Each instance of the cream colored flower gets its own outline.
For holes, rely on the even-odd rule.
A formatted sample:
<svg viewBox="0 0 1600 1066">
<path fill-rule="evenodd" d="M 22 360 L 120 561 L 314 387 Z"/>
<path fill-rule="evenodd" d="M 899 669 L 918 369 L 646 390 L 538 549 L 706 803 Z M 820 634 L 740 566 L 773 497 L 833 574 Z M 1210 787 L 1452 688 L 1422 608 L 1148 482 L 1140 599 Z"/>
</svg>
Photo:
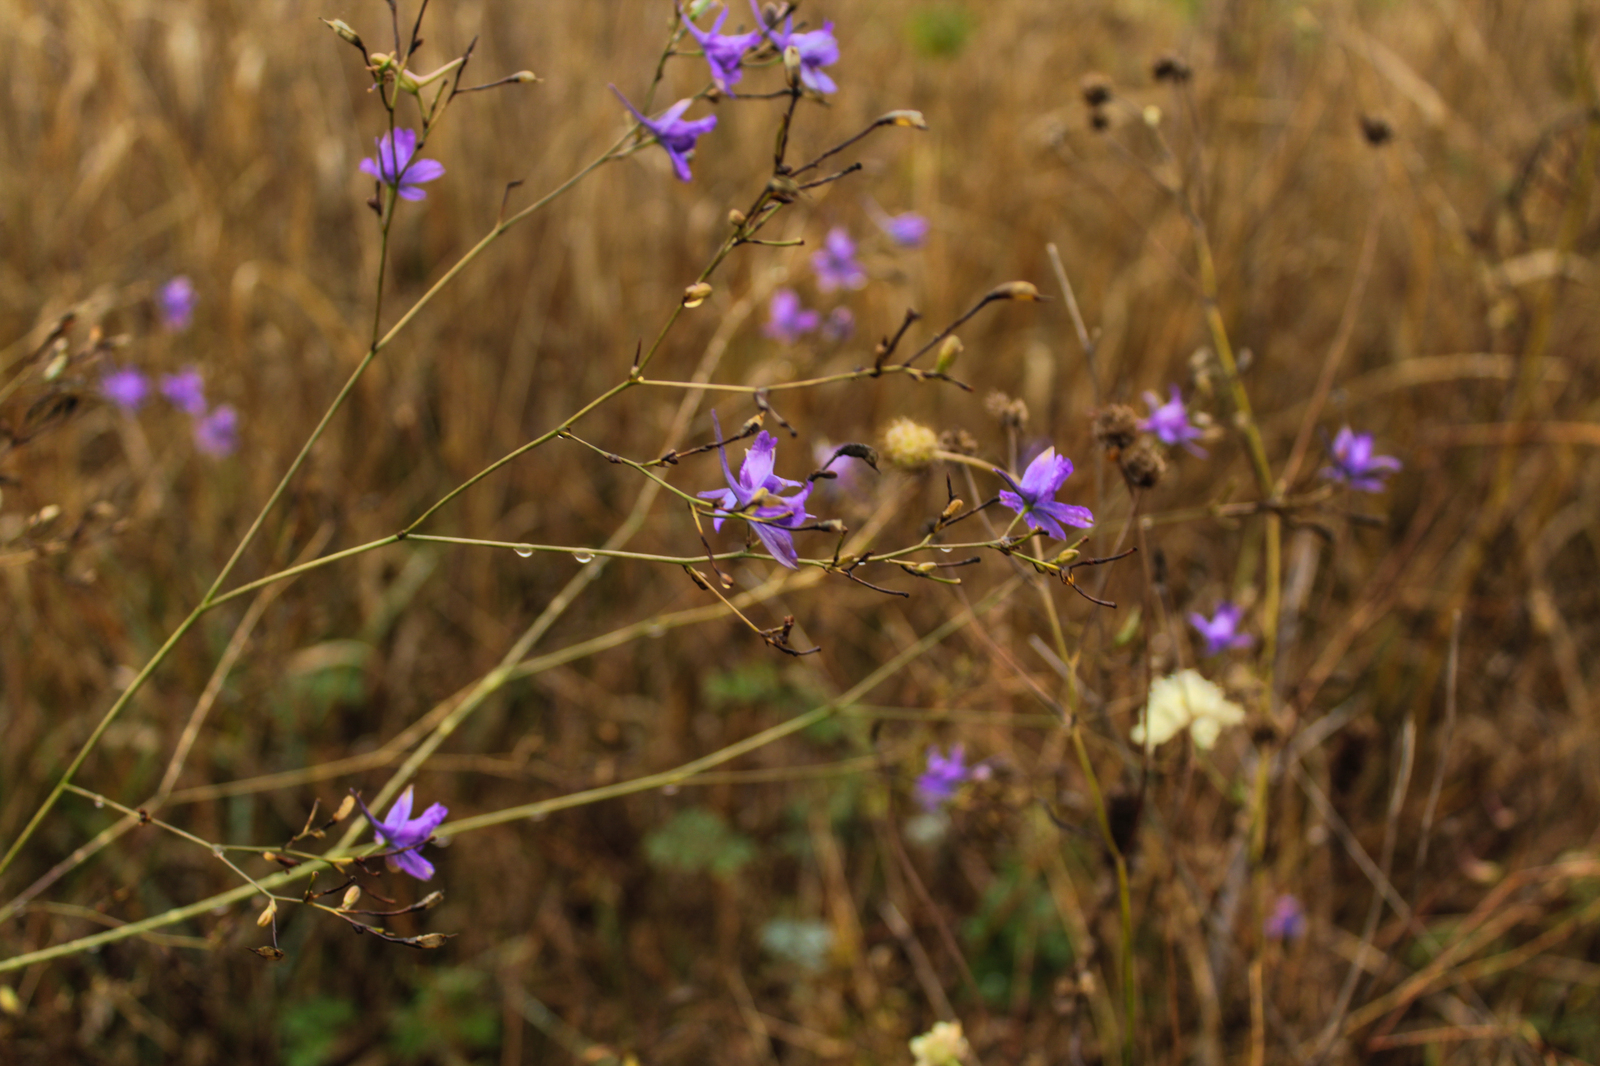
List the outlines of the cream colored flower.
<svg viewBox="0 0 1600 1066">
<path fill-rule="evenodd" d="M 1156 680 L 1151 686 L 1144 721 L 1134 727 L 1131 737 L 1135 744 L 1146 744 L 1147 726 L 1150 746 L 1159 746 L 1187 729 L 1199 749 L 1210 749 L 1215 743 L 1223 727 L 1241 724 L 1245 718 L 1245 711 L 1227 698 L 1219 687 L 1192 669 L 1185 669 L 1173 675 Z"/>
<path fill-rule="evenodd" d="M 894 465 L 910 471 L 921 470 L 936 461 L 938 448 L 938 435 L 930 428 L 906 418 L 898 418 L 885 430 L 883 455 Z"/>
<path fill-rule="evenodd" d="M 939 1022 L 934 1025 L 931 1030 L 909 1041 L 909 1046 L 914 1058 L 914 1066 L 960 1066 L 970 1050 L 959 1022 Z"/>
</svg>

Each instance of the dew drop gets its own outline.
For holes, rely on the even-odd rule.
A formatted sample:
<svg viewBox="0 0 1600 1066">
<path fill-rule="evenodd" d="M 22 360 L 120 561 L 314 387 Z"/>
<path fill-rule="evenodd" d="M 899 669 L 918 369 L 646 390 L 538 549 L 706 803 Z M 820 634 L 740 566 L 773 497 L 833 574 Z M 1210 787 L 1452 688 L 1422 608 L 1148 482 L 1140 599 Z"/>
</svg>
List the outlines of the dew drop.
<svg viewBox="0 0 1600 1066">
<path fill-rule="evenodd" d="M 948 554 L 954 551 L 953 547 L 945 546 L 940 546 L 939 549 L 942 553 Z"/>
<path fill-rule="evenodd" d="M 522 558 L 529 558 L 534 554 L 534 550 L 531 546 L 523 545 L 518 545 L 513 549 L 516 555 Z"/>
<path fill-rule="evenodd" d="M 93 806 L 97 809 L 103 809 L 105 802 L 103 798 L 104 797 L 96 796 L 93 801 Z"/>
<path fill-rule="evenodd" d="M 581 551 L 573 553 L 573 558 L 580 564 L 586 564 L 591 562 L 595 557 L 593 553 L 585 551 Z"/>
</svg>

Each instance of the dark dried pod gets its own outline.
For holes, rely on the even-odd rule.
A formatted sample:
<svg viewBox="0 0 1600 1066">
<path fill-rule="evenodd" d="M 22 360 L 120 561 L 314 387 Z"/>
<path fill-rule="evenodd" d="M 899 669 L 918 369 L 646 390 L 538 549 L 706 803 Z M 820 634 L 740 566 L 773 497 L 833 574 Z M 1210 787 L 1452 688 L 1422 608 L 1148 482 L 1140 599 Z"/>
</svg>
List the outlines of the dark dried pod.
<svg viewBox="0 0 1600 1066">
<path fill-rule="evenodd" d="M 1113 92 L 1111 80 L 1105 75 L 1100 73 L 1088 73 L 1080 81 L 1080 91 L 1085 102 L 1092 108 L 1097 108 L 1101 107 L 1110 101 Z"/>
<path fill-rule="evenodd" d="M 1094 438 L 1107 452 L 1116 452 L 1130 446 L 1138 437 L 1140 420 L 1136 410 L 1125 405 L 1112 404 L 1096 412 L 1092 424 Z"/>
<path fill-rule="evenodd" d="M 1384 117 L 1369 115 L 1362 115 L 1359 120 L 1363 136 L 1368 143 L 1375 147 L 1380 147 L 1390 142 L 1393 137 L 1393 130 L 1389 122 Z"/>
<path fill-rule="evenodd" d="M 1132 488 L 1150 489 L 1158 484 L 1166 468 L 1166 461 L 1160 450 L 1149 440 L 1145 439 L 1122 451 L 1118 462 L 1124 477 Z"/>
<path fill-rule="evenodd" d="M 1152 75 L 1157 82 L 1186 83 L 1192 75 L 1192 70 L 1184 59 L 1174 53 L 1166 53 L 1157 58 L 1152 67 Z"/>
</svg>

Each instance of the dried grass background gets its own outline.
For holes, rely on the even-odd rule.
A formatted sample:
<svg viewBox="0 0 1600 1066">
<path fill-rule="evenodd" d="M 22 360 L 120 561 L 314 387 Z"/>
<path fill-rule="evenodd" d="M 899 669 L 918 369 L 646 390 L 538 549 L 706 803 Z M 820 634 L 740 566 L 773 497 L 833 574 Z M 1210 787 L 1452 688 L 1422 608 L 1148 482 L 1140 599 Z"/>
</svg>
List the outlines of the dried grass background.
<svg viewBox="0 0 1600 1066">
<path fill-rule="evenodd" d="M 1283 661 L 1283 718 L 1218 748 L 1214 770 L 1164 750 L 1133 860 L 1140 1062 L 1307 1061 L 1357 950 L 1374 887 L 1350 846 L 1377 857 L 1392 825 L 1393 879 L 1412 920 L 1384 911 L 1352 1007 L 1389 1003 L 1333 1047 L 1333 1061 L 1566 1062 L 1600 1058 L 1596 917 L 1600 492 L 1594 182 L 1595 6 L 1585 0 L 1267 3 L 837 0 L 801 12 L 835 21 L 843 52 L 831 106 L 801 108 L 800 154 L 834 143 L 892 107 L 920 108 L 932 130 L 878 134 L 857 151 L 866 171 L 795 206 L 778 228 L 815 246 L 832 224 L 871 233 L 862 196 L 933 220 L 920 252 L 868 251 L 873 284 L 847 300 L 862 328 L 847 346 L 783 349 L 759 334 L 765 294 L 787 277 L 811 298 L 806 249 L 741 249 L 651 369 L 687 378 L 710 343 L 725 344 L 718 379 L 758 384 L 859 366 L 910 305 L 936 328 L 996 283 L 1024 278 L 1059 296 L 1044 245 L 1058 244 L 1091 328 L 1108 400 L 1178 383 L 1226 422 L 1225 394 L 1194 380 L 1207 336 L 1188 222 L 1138 170 L 1161 162 L 1138 111 L 1155 104 L 1183 164 L 1198 158 L 1223 313 L 1275 463 L 1286 457 L 1327 353 L 1348 318 L 1348 349 L 1321 426 L 1353 424 L 1407 464 L 1387 493 L 1354 503 L 1382 525 L 1335 520 L 1288 537 L 1288 567 L 1310 581 Z M 852 714 L 732 764 L 735 773 L 461 837 L 433 853 L 446 899 L 425 928 L 461 933 L 439 952 L 413 954 L 305 913 L 286 920 L 278 965 L 245 954 L 262 938 L 245 906 L 87 953 L 5 976 L 18 998 L 0 1016 L 0 1058 L 17 1062 L 555 1062 L 634 1055 L 643 1063 L 901 1062 L 948 995 L 983 1061 L 1040 1064 L 1109 1058 L 1117 1001 L 1116 898 L 1096 835 L 1056 827 L 1043 809 L 1088 826 L 1083 779 L 1034 690 L 1062 684 L 1028 637 L 1049 634 L 1036 594 L 1018 594 L 865 697 L 916 714 Z M 220 462 L 196 454 L 180 416 L 153 408 L 131 420 L 95 397 L 96 365 L 74 366 L 57 390 L 82 395 L 71 415 L 0 457 L 0 840 L 16 834 L 119 690 L 198 600 L 365 347 L 378 257 L 369 182 L 355 170 L 382 124 L 364 75 L 317 15 L 387 38 L 381 3 L 2 1 L 0 9 L 0 356 L 7 382 L 66 310 L 130 341 L 116 358 L 158 372 L 193 363 L 241 414 L 241 450 Z M 240 580 L 395 531 L 452 487 L 619 380 L 767 174 L 777 102 L 724 102 L 683 186 L 654 149 L 608 166 L 497 244 L 378 360 L 241 566 Z M 227 796 L 206 788 L 371 755 L 491 667 L 580 566 L 562 558 L 402 544 L 308 575 L 270 603 L 228 678 L 164 816 L 208 840 L 273 845 L 300 828 L 311 806 L 387 780 L 380 763 Z M 495 696 L 420 773 L 417 792 L 465 816 L 669 769 L 839 694 L 1010 575 L 991 554 L 958 593 L 917 581 L 901 601 L 832 578 L 756 608 L 763 626 L 792 613 L 823 655 L 790 661 L 723 618 L 546 667 Z M 530 67 L 545 81 L 459 100 L 429 150 L 449 171 L 394 229 L 388 322 L 492 225 L 506 181 L 538 196 L 608 146 L 626 127 L 606 83 L 641 92 L 668 28 L 667 3 L 437 1 L 431 8 L 424 66 L 479 42 L 472 66 L 486 78 Z M 1118 754 L 1149 674 L 1193 657 L 1152 620 L 1262 588 L 1261 520 L 1210 517 L 1209 504 L 1256 499 L 1238 435 L 1222 435 L 1204 462 L 1181 455 L 1146 504 L 1158 517 L 1143 556 L 1110 571 L 1114 616 L 1054 588 L 1086 685 L 1104 699 L 1089 731 L 1100 778 L 1119 797 L 1139 788 Z M 1063 303 L 1002 306 L 962 330 L 970 394 L 890 378 L 784 397 L 780 470 L 799 477 L 817 440 L 876 440 L 894 416 L 972 432 L 989 459 L 1011 446 L 982 399 L 995 388 L 1027 402 L 1029 430 L 1078 460 L 1067 498 L 1094 506 L 1108 547 L 1129 503 L 1088 432 L 1095 394 Z M 238 883 L 206 850 L 143 827 L 74 870 L 0 929 L 7 957 L 192 902 Z M 561 441 L 519 460 L 436 516 L 433 533 L 599 545 L 632 508 L 638 477 Z M 246 607 L 243 600 L 203 618 L 83 767 L 79 783 L 126 804 L 149 796 Z M 613 562 L 537 646 L 542 653 L 709 600 L 675 568 Z M 925 745 L 962 741 L 997 772 L 964 799 L 942 844 L 906 847 L 929 898 L 907 876 L 896 842 Z M 758 850 L 734 875 L 675 873 L 648 862 L 643 841 L 696 804 L 717 812 Z M 703 409 L 684 438 L 664 440 L 681 395 L 636 390 L 576 427 L 607 449 L 643 459 L 708 436 Z M 946 499 L 941 473 L 884 476 L 825 511 L 906 544 Z M 0 887 L 10 900 L 115 818 L 67 795 Z M 1308 735 L 1302 774 L 1272 781 L 1264 862 L 1239 860 L 1249 751 Z M 775 960 L 759 934 L 777 916 L 826 922 L 836 946 L 818 974 Z M 631 546 L 674 555 L 698 550 L 688 517 L 662 499 Z M 1299 944 L 1261 947 L 1262 908 L 1281 890 L 1305 900 L 1310 931 Z M 166 334 L 151 311 L 155 286 L 181 272 L 201 293 L 193 328 Z M 1122 94 L 1108 133 L 1092 132 L 1077 84 L 1099 70 Z M 1167 50 L 1192 65 L 1196 124 L 1149 68 Z M 1456 729 L 1444 730 L 1450 617 L 1462 611 Z M 701 89 L 703 65 L 674 60 L 661 100 Z M 932 23 L 968 26 L 952 55 L 916 44 Z M 1430 780 L 1444 774 L 1426 865 L 1416 866 Z M 704 457 L 673 471 L 691 491 L 720 481 Z M 12 429 L 45 387 L 35 381 L 0 407 Z M 1384 117 L 1396 136 L 1379 150 L 1362 139 L 1360 115 Z M 1409 736 L 1415 758 L 1397 816 L 1387 817 Z M 1431 941 L 1453 946 L 1416 995 Z M 974 995 L 944 931 L 987 983 Z M 725 426 L 754 409 L 716 396 Z M 1115 638 L 1139 603 L 1145 623 L 1129 642 Z"/>
</svg>

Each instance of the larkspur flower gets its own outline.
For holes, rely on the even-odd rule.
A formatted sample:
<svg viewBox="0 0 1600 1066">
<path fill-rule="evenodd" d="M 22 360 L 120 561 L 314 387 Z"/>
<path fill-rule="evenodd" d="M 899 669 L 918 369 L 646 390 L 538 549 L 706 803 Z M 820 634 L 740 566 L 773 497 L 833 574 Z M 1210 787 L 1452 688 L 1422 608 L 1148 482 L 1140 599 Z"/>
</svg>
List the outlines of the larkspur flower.
<svg viewBox="0 0 1600 1066">
<path fill-rule="evenodd" d="M 964 746 L 958 743 L 953 746 L 948 757 L 942 755 L 936 747 L 930 745 L 926 754 L 926 770 L 917 778 L 914 788 L 919 804 L 931 814 L 953 798 L 957 788 L 972 776 L 972 771 L 964 763 Z"/>
<path fill-rule="evenodd" d="M 1203 436 L 1203 431 L 1190 422 L 1178 388 L 1175 384 L 1170 389 L 1170 400 L 1163 404 L 1154 392 L 1144 392 L 1144 398 L 1151 409 L 1150 416 L 1139 423 L 1139 429 L 1153 434 L 1167 445 L 1180 445 L 1198 457 L 1206 458 L 1207 452 L 1192 442 Z"/>
<path fill-rule="evenodd" d="M 130 413 L 137 411 L 144 403 L 148 395 L 150 387 L 148 378 L 134 367 L 114 368 L 101 379 L 101 387 L 103 392 L 116 406 Z"/>
<path fill-rule="evenodd" d="M 399 196 L 409 201 L 420 201 L 426 197 L 426 192 L 418 187 L 421 183 L 433 181 L 445 174 L 443 166 L 435 160 L 413 159 L 416 149 L 417 134 L 409 128 L 400 128 L 376 138 L 377 158 L 364 158 L 359 165 L 359 169 L 381 183 L 395 187 Z"/>
<path fill-rule="evenodd" d="M 818 30 L 794 33 L 792 16 L 786 18 L 782 30 L 768 26 L 755 0 L 750 0 L 757 22 L 765 36 L 773 43 L 780 55 L 791 45 L 799 51 L 801 66 L 800 78 L 802 85 L 820 94 L 836 92 L 836 83 L 820 69 L 839 60 L 839 46 L 832 33 L 833 23 L 829 20 Z"/>
<path fill-rule="evenodd" d="M 612 84 L 611 89 L 639 122 L 649 131 L 668 154 L 678 178 L 686 182 L 691 180 L 689 161 L 693 156 L 697 139 L 715 128 L 718 120 L 716 116 L 685 122 L 681 117 L 693 101 L 687 98 L 678 101 L 654 119 L 647 118 L 640 112 Z"/>
<path fill-rule="evenodd" d="M 1304 910 L 1299 900 L 1291 894 L 1282 894 L 1276 901 L 1273 912 L 1264 922 L 1264 934 L 1270 939 L 1285 941 L 1296 939 L 1304 935 L 1306 923 Z"/>
<path fill-rule="evenodd" d="M 829 341 L 840 342 L 846 340 L 854 333 L 855 321 L 853 313 L 846 307 L 836 307 L 828 315 L 821 328 L 822 335 Z"/>
<path fill-rule="evenodd" d="M 188 276 L 180 275 L 172 278 L 161 287 L 158 294 L 158 304 L 163 323 L 171 331 L 181 331 L 189 326 L 198 297 Z"/>
<path fill-rule="evenodd" d="M 189 367 L 176 374 L 162 376 L 159 385 L 160 392 L 171 403 L 191 416 L 198 417 L 206 411 L 203 377 L 197 369 Z"/>
<path fill-rule="evenodd" d="M 818 311 L 803 309 L 799 296 L 794 290 L 785 288 L 775 291 L 769 303 L 769 317 L 762 329 L 765 335 L 786 344 L 794 344 L 804 334 L 816 329 L 821 321 Z"/>
<path fill-rule="evenodd" d="M 1190 622 L 1206 641 L 1205 655 L 1214 656 L 1225 650 L 1248 648 L 1254 643 L 1250 634 L 1238 632 L 1238 627 L 1242 617 L 1241 609 L 1227 601 L 1219 605 L 1213 617 L 1209 619 L 1197 612 L 1191 612 L 1188 617 Z"/>
<path fill-rule="evenodd" d="M 700 498 L 715 499 L 720 509 L 713 517 L 713 529 L 720 530 L 726 517 L 734 516 L 757 520 L 747 522 L 774 559 L 787 568 L 798 569 L 798 558 L 791 531 L 803 525 L 811 516 L 806 513 L 804 504 L 812 489 L 809 482 L 788 497 L 778 495 L 783 489 L 797 487 L 800 483 L 777 477 L 774 472 L 776 438 L 764 430 L 759 433 L 753 446 L 747 450 L 739 475 L 735 478 L 728 464 L 719 421 L 713 411 L 719 453 L 728 488 L 698 492 Z"/>
<path fill-rule="evenodd" d="M 855 259 L 856 247 L 846 230 L 841 227 L 835 227 L 829 231 L 822 250 L 813 253 L 812 262 L 818 278 L 818 287 L 826 293 L 841 288 L 858 289 L 866 284 L 867 276 Z"/>
<path fill-rule="evenodd" d="M 1332 465 L 1321 470 L 1321 476 L 1361 491 L 1380 492 L 1386 488 L 1385 477 L 1403 467 L 1396 457 L 1373 454 L 1374 440 L 1371 434 L 1355 434 L 1347 424 L 1338 432 L 1332 447 Z"/>
<path fill-rule="evenodd" d="M 1074 469 L 1070 459 L 1057 455 L 1054 448 L 1050 446 L 1028 465 L 1020 482 L 998 468 L 993 469 L 1012 489 L 999 492 L 1001 502 L 1022 517 L 1030 528 L 1043 531 L 1057 539 L 1067 539 L 1062 524 L 1083 528 L 1093 526 L 1093 514 L 1085 507 L 1059 503 L 1054 500 L 1055 494 Z"/>
<path fill-rule="evenodd" d="M 387 818 L 380 821 L 357 796 L 357 800 L 373 829 L 376 837 L 386 845 L 396 850 L 389 856 L 389 864 L 420 880 L 430 880 L 435 872 L 435 867 L 421 856 L 420 849 L 448 814 L 448 809 L 440 803 L 434 803 L 417 818 L 410 817 L 413 806 L 413 786 L 408 786 L 390 808 Z"/>
<path fill-rule="evenodd" d="M 195 421 L 194 436 L 196 445 L 204 454 L 219 458 L 229 455 L 236 449 L 238 440 L 238 412 L 230 405 L 220 405 Z"/>
<path fill-rule="evenodd" d="M 699 44 L 710 68 L 713 80 L 719 88 L 732 95 L 731 87 L 742 79 L 742 56 L 761 43 L 763 36 L 760 31 L 733 35 L 723 35 L 719 32 L 729 13 L 726 9 L 719 14 L 709 31 L 699 29 L 680 8 L 680 15 L 688 31 Z"/>
<path fill-rule="evenodd" d="M 925 240 L 930 227 L 929 219 L 912 211 L 897 215 L 885 217 L 879 220 L 879 225 L 897 245 L 907 248 L 915 248 L 921 246 Z"/>
<path fill-rule="evenodd" d="M 1246 719 L 1243 709 L 1228 699 L 1219 687 L 1191 668 L 1152 682 L 1142 721 L 1132 729 L 1131 738 L 1134 744 L 1158 746 L 1187 730 L 1198 748 L 1204 750 L 1213 747 L 1223 727 L 1241 724 Z"/>
</svg>

